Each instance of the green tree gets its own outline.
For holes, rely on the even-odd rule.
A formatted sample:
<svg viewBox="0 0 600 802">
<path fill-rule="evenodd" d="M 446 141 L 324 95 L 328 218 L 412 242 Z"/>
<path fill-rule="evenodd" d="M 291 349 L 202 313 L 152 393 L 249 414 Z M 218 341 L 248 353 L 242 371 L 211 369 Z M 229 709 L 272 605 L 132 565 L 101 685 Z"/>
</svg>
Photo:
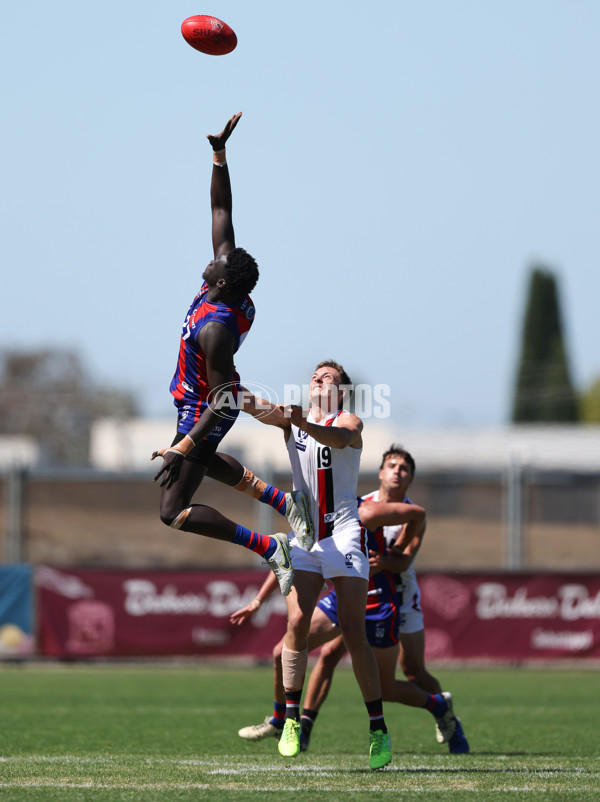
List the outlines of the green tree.
<svg viewBox="0 0 600 802">
<path fill-rule="evenodd" d="M 600 377 L 597 377 L 583 393 L 580 400 L 581 421 L 585 423 L 600 423 Z"/>
<path fill-rule="evenodd" d="M 572 385 L 563 334 L 557 284 L 555 277 L 551 272 L 540 267 L 533 267 L 531 274 L 528 298 L 523 329 L 522 346 L 513 405 L 513 421 L 517 423 L 542 422 L 575 422 L 579 420 L 577 397 Z"/>
</svg>

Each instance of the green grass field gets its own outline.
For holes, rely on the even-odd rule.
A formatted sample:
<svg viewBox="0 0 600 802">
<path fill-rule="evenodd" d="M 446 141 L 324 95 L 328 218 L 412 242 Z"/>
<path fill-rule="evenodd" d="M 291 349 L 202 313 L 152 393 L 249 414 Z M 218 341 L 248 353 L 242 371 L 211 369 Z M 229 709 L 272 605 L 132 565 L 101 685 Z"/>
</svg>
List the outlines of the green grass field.
<svg viewBox="0 0 600 802">
<path fill-rule="evenodd" d="M 394 753 L 393 765 L 380 772 L 369 771 L 366 712 L 349 668 L 340 669 L 314 729 L 310 751 L 291 760 L 278 756 L 275 739 L 249 744 L 236 736 L 239 727 L 261 721 L 272 708 L 270 668 L 136 665 L 119 666 L 64 666 L 10 665 L 0 668 L 0 798 L 12 800 L 218 800 L 287 800 L 495 799 L 596 800 L 600 797 L 600 740 L 597 733 L 599 677 L 595 671 L 535 670 L 436 670 L 445 688 L 451 690 L 472 749 L 468 756 L 453 756 L 435 741 L 433 720 L 427 712 L 389 704 L 385 711 Z"/>
</svg>

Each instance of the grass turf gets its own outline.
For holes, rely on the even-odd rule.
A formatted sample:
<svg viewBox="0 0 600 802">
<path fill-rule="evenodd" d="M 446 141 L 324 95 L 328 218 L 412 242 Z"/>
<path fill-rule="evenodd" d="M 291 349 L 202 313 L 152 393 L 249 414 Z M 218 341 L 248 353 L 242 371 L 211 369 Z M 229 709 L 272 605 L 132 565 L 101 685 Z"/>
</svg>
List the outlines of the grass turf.
<svg viewBox="0 0 600 802">
<path fill-rule="evenodd" d="M 468 756 L 454 756 L 435 741 L 433 718 L 425 711 L 389 704 L 385 708 L 394 754 L 392 766 L 380 772 L 369 771 L 366 712 L 350 669 L 338 669 L 331 693 L 315 725 L 309 752 L 289 760 L 279 756 L 274 738 L 251 744 L 237 737 L 238 727 L 262 721 L 271 710 L 271 670 L 263 667 L 83 666 L 77 664 L 61 666 L 6 666 L 0 669 L 0 798 L 14 800 L 145 800 L 257 800 L 284 795 L 286 801 L 324 799 L 404 800 L 493 799 L 596 800 L 600 795 L 600 746 L 595 729 L 598 680 L 594 671 L 506 669 L 436 671 L 445 689 L 451 690 L 472 750 Z"/>
</svg>

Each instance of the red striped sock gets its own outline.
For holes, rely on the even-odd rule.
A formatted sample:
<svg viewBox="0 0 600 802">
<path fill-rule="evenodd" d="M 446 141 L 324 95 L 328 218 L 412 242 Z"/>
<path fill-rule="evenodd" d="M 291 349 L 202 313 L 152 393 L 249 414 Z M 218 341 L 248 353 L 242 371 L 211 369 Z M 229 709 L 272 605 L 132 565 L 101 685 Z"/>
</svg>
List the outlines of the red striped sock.
<svg viewBox="0 0 600 802">
<path fill-rule="evenodd" d="M 262 556 L 270 557 L 274 551 L 277 545 L 276 541 L 271 537 L 267 535 L 263 535 L 238 524 L 235 535 L 232 542 L 245 547 Z"/>
</svg>

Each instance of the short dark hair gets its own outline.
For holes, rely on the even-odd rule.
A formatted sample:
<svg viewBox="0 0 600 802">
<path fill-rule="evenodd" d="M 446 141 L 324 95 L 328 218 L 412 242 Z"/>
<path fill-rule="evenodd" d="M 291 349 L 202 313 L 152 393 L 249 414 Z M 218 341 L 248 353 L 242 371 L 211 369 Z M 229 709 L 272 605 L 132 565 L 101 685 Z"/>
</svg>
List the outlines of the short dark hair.
<svg viewBox="0 0 600 802">
<path fill-rule="evenodd" d="M 259 272 L 257 264 L 254 258 L 243 248 L 237 247 L 227 253 L 224 275 L 226 283 L 226 290 L 229 295 L 234 298 L 241 298 L 249 294 L 255 287 L 259 277 Z"/>
<path fill-rule="evenodd" d="M 349 376 L 344 369 L 343 366 L 334 360 L 330 359 L 331 360 L 323 360 L 316 366 L 315 371 L 323 367 L 329 367 L 333 368 L 339 372 L 341 380 L 341 384 L 346 385 L 352 385 L 352 381 Z"/>
<path fill-rule="evenodd" d="M 384 466 L 386 459 L 391 456 L 397 456 L 405 460 L 411 469 L 412 476 L 414 476 L 416 472 L 416 467 L 415 462 L 411 454 L 406 450 L 397 444 L 392 444 L 387 451 L 383 454 L 380 466 L 380 471 Z"/>
<path fill-rule="evenodd" d="M 352 393 L 352 380 L 346 372 L 341 364 L 331 359 L 327 360 L 323 360 L 316 366 L 315 371 L 323 367 L 330 367 L 335 369 L 340 375 L 340 385 L 348 385 L 347 397 L 349 401 Z M 344 405 L 344 398 L 342 398 L 338 406 L 338 409 L 343 409 Z"/>
</svg>

